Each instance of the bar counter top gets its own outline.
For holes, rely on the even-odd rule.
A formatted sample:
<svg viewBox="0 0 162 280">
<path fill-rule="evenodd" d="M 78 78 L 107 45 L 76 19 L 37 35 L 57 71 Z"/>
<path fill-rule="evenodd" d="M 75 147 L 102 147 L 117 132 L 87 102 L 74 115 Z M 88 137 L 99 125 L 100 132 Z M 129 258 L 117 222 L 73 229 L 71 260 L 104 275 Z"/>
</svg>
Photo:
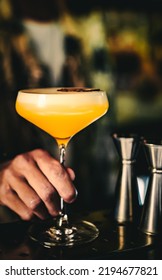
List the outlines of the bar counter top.
<svg viewBox="0 0 162 280">
<path fill-rule="evenodd" d="M 38 259 L 51 260 L 57 260 L 61 259 L 64 260 L 74 259 L 79 260 L 92 259 L 130 259 L 134 260 L 143 259 L 162 259 L 162 255 L 160 247 L 162 247 L 162 243 L 160 237 L 147 235 L 138 230 L 138 227 L 130 223 L 124 225 L 120 225 L 114 222 L 111 211 L 107 210 L 97 211 L 90 213 L 82 213 L 81 217 L 85 220 L 92 222 L 98 227 L 100 233 L 98 237 L 93 241 L 84 245 L 78 246 L 45 248 L 41 245 L 31 240 L 28 236 L 28 230 L 30 226 L 30 222 L 25 222 L 18 219 L 14 214 L 4 207 L 0 207 L 0 260 L 34 260 Z"/>
</svg>

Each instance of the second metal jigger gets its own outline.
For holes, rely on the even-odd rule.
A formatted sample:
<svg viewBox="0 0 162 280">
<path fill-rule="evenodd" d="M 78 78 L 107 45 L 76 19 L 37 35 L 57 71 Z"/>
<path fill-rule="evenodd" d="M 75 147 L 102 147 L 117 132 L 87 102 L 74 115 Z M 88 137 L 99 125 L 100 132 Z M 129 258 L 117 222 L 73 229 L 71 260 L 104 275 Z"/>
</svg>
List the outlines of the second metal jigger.
<svg viewBox="0 0 162 280">
<path fill-rule="evenodd" d="M 128 222 L 137 221 L 139 214 L 138 190 L 137 179 L 135 174 L 135 170 L 134 166 L 136 161 L 136 156 L 138 151 L 139 145 L 139 140 L 137 136 L 127 136 L 129 137 L 121 136 L 116 135 L 118 134 L 113 134 L 113 139 L 122 163 L 120 172 L 118 178 L 116 189 L 114 216 L 115 220 L 119 223 L 124 223 Z"/>
<path fill-rule="evenodd" d="M 149 165 L 151 172 L 147 191 L 143 208 L 141 220 L 140 225 L 140 229 L 145 233 L 154 235 L 159 233 L 161 228 L 162 222 L 162 144 L 154 144 L 149 142 L 149 144 L 145 139 L 144 143 L 144 147 L 146 152 L 146 156 L 148 160 Z"/>
</svg>

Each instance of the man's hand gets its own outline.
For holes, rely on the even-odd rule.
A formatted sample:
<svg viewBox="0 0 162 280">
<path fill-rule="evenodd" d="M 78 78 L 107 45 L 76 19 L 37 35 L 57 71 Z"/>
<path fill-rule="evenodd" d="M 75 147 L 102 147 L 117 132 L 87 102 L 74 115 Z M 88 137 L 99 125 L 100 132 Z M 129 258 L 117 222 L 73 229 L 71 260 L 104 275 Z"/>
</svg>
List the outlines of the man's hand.
<svg viewBox="0 0 162 280">
<path fill-rule="evenodd" d="M 66 203 L 70 203 L 74 201 L 76 197 L 76 190 L 72 182 L 75 177 L 73 170 L 69 168 L 65 169 L 57 160 L 52 157 L 44 150 L 38 149 L 30 152 L 18 155 L 12 160 L 2 165 L 0 169 L 0 204 L 8 207 L 18 214 L 23 220 L 30 220 L 35 215 L 41 219 L 49 218 L 47 216 L 56 216 L 60 210 L 60 195 Z"/>
</svg>

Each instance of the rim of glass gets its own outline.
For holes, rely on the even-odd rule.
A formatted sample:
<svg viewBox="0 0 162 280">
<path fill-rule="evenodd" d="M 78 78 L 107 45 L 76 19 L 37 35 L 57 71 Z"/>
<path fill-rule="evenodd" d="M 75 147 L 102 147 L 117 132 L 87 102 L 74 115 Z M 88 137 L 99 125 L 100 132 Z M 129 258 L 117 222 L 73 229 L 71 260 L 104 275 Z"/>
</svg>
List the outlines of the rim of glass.
<svg viewBox="0 0 162 280">
<path fill-rule="evenodd" d="M 41 88 L 37 88 L 27 89 L 23 89 L 19 90 L 19 93 L 37 94 L 76 94 L 85 94 L 90 93 L 88 94 L 100 93 L 105 93 L 107 92 L 98 88 L 82 87 L 45 87 Z"/>
</svg>

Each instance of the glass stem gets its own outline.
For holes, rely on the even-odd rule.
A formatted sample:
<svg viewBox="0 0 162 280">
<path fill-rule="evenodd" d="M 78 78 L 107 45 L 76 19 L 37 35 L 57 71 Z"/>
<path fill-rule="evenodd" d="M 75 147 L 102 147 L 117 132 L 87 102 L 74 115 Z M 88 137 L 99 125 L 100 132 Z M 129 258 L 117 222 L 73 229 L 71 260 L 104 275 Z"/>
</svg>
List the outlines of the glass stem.
<svg viewBox="0 0 162 280">
<path fill-rule="evenodd" d="M 65 206 L 62 196 L 60 199 L 60 207 L 61 209 L 59 217 L 59 226 L 62 226 L 63 222 L 65 224 L 68 224 L 68 217 L 66 213 Z M 64 144 L 62 144 L 59 146 L 60 152 L 60 162 L 63 167 L 64 167 L 65 160 L 66 148 Z"/>
</svg>

